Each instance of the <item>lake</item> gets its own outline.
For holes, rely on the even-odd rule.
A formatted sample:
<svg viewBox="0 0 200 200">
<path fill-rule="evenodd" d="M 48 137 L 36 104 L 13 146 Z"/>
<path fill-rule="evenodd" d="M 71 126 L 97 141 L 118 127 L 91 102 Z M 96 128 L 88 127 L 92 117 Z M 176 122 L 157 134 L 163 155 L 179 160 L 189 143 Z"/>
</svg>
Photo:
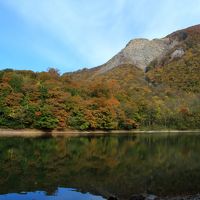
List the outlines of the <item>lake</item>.
<svg viewBox="0 0 200 200">
<path fill-rule="evenodd" d="M 121 199 L 128 199 L 134 194 L 142 194 L 146 193 L 161 196 L 174 196 L 181 195 L 196 194 L 200 192 L 200 134 L 195 133 L 173 134 L 156 134 L 148 134 L 89 137 L 65 138 L 40 138 L 36 139 L 26 138 L 0 138 L 0 199 L 5 200 L 16 200 L 20 199 L 37 200 L 47 199 L 72 200 L 99 200 L 106 199 L 110 196 L 115 196 Z"/>
</svg>

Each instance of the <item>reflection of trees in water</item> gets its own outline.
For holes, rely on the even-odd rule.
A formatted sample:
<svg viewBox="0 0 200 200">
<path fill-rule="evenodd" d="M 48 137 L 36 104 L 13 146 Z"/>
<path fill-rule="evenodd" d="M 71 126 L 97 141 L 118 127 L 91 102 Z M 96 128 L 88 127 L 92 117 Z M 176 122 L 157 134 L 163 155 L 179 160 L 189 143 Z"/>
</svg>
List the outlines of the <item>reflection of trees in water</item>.
<svg viewBox="0 0 200 200">
<path fill-rule="evenodd" d="M 82 191 L 100 194 L 106 196 L 112 194 L 121 197 L 128 197 L 134 193 L 138 193 L 151 192 L 157 194 L 177 194 L 191 192 L 198 192 L 200 189 L 200 159 L 199 155 L 200 149 L 200 135 L 176 135 L 172 136 L 154 135 L 141 135 L 139 136 L 95 137 L 45 139 L 21 139 L 17 138 L 7 139 L 0 139 L 0 193 L 5 193 L 27 191 L 45 190 L 49 194 L 54 193 L 58 186 L 73 188 L 77 188 Z"/>
</svg>

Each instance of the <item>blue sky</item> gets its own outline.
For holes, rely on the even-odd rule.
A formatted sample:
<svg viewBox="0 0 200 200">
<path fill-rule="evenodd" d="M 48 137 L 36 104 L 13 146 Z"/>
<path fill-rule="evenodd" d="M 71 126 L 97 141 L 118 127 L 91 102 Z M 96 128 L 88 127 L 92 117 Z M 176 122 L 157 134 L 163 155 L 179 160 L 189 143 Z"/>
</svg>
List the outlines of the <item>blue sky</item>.
<svg viewBox="0 0 200 200">
<path fill-rule="evenodd" d="M 72 71 L 85 67 L 93 67 L 104 63 L 123 48 L 132 38 L 160 38 L 176 30 L 200 23 L 200 0 L 118 0 L 0 0 L 0 68 L 29 69 L 36 71 L 41 71 L 45 70 L 49 67 L 57 67 L 61 72 Z"/>
</svg>

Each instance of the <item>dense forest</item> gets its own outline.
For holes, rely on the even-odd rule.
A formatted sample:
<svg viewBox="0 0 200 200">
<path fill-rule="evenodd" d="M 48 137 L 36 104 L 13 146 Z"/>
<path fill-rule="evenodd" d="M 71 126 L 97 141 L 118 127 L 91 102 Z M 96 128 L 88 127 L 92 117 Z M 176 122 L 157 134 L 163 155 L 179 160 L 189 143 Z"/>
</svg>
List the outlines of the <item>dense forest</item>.
<svg viewBox="0 0 200 200">
<path fill-rule="evenodd" d="M 85 69 L 72 73 L 59 74 L 59 70 L 50 67 L 47 72 L 35 72 L 27 70 L 20 70 L 6 69 L 0 71 L 0 128 L 26 128 L 49 129 L 68 129 L 91 130 L 101 129 L 102 130 L 125 129 L 200 129 L 200 122 L 200 29 L 189 29 L 184 31 L 174 33 L 170 37 L 179 37 L 179 49 L 184 50 L 184 56 L 173 58 L 171 56 L 172 50 L 160 60 L 154 60 L 147 68 L 146 73 L 131 64 L 121 65 L 103 74 L 95 74 L 97 68 L 90 69 Z"/>
</svg>

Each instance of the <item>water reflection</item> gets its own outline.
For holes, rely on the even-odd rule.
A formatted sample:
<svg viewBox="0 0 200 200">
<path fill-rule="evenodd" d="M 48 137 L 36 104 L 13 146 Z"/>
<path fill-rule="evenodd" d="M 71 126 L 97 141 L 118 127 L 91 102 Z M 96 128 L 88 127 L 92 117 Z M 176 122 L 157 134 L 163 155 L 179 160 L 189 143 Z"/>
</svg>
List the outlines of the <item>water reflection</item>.
<svg viewBox="0 0 200 200">
<path fill-rule="evenodd" d="M 82 194 L 84 193 L 77 192 L 76 190 L 63 188 L 58 188 L 58 189 L 55 194 L 56 195 L 47 195 L 46 192 L 39 191 L 33 192 L 21 193 L 17 193 L 2 195 L 0 195 L 0 199 L 7 200 L 67 200 L 86 200 L 90 199 L 95 200 L 103 200 L 105 199 L 99 196 L 95 196 L 88 193 Z"/>
<path fill-rule="evenodd" d="M 9 197 L 11 200 L 13 193 L 28 192 L 29 195 L 35 195 L 33 199 L 37 199 L 37 195 L 44 195 L 39 198 L 48 199 L 52 197 L 62 199 L 60 191 L 64 191 L 67 198 L 70 194 L 70 190 L 63 188 L 76 188 L 78 192 L 72 191 L 80 196 L 74 199 L 90 199 L 101 198 L 93 196 L 92 198 L 86 196 L 91 194 L 106 197 L 113 195 L 123 199 L 128 199 L 132 194 L 139 193 L 151 193 L 161 195 L 191 194 L 200 192 L 200 135 L 196 134 L 179 135 L 159 135 L 161 134 L 148 135 L 129 136 L 88 137 L 74 138 L 40 139 L 0 138 L 0 194 L 8 194 L 0 197 Z M 45 193 L 35 192 L 36 191 L 45 191 Z"/>
</svg>

